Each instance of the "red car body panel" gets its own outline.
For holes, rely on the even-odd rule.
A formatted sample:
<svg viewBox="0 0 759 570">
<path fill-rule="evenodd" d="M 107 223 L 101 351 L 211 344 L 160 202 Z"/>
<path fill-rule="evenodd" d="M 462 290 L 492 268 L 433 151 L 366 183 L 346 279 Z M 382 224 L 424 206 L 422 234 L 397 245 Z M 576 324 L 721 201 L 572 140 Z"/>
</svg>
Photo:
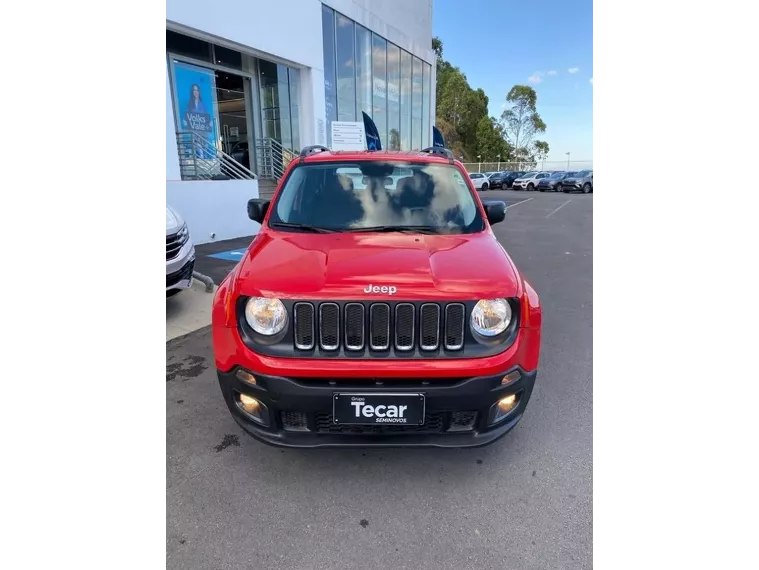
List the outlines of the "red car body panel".
<svg viewBox="0 0 759 570">
<path fill-rule="evenodd" d="M 523 278 L 486 223 L 486 230 L 480 233 L 445 236 L 431 235 L 345 233 L 317 234 L 275 231 L 268 227 L 269 211 L 259 232 L 241 261 L 222 283 L 215 294 L 212 313 L 213 343 L 217 369 L 224 372 L 239 366 L 264 374 L 286 374 L 293 377 L 376 378 L 445 378 L 493 374 L 516 364 L 526 371 L 537 370 L 540 345 L 541 309 L 537 294 Z M 519 334 L 513 344 L 505 352 L 484 358 L 444 359 L 373 360 L 276 358 L 255 353 L 241 341 L 234 312 L 235 302 L 240 295 L 300 299 L 384 300 L 392 298 L 385 294 L 364 293 L 368 285 L 392 285 L 398 289 L 393 298 L 412 301 L 435 300 L 473 300 L 507 297 L 520 298 L 522 308 Z M 306 162 L 334 161 L 336 157 L 346 160 L 398 160 L 407 162 L 448 164 L 449 160 L 440 156 L 398 152 L 326 152 L 307 157 Z M 455 162 L 485 220 L 485 210 L 462 164 Z M 284 182 L 298 159 L 289 166 L 272 199 L 273 205 Z"/>
</svg>

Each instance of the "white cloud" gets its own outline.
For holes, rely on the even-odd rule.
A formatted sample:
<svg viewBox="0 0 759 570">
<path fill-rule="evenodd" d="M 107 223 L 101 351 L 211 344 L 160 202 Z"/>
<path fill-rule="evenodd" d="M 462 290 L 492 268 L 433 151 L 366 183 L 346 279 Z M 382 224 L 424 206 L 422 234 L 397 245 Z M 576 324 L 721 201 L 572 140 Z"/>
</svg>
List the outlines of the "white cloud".
<svg viewBox="0 0 759 570">
<path fill-rule="evenodd" d="M 547 75 L 551 76 L 555 76 L 557 73 L 557 71 L 555 70 L 549 70 L 547 73 Z"/>
<path fill-rule="evenodd" d="M 577 67 L 573 67 L 568 69 L 568 73 L 573 74 L 577 73 L 579 70 L 579 68 Z"/>
<path fill-rule="evenodd" d="M 592 84 L 593 84 L 593 78 L 592 76 L 589 80 L 589 83 Z"/>
<path fill-rule="evenodd" d="M 542 82 L 543 80 L 543 73 L 541 72 L 535 72 L 528 78 L 528 82 L 531 83 L 537 84 Z"/>
</svg>

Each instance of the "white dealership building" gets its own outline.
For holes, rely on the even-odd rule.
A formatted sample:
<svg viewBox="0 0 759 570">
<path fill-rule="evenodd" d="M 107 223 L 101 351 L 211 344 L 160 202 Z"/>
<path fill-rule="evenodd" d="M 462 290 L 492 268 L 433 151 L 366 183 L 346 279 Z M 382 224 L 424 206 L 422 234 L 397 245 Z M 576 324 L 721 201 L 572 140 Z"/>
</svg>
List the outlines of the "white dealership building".
<svg viewBox="0 0 759 570">
<path fill-rule="evenodd" d="M 361 121 L 364 113 L 372 118 L 379 131 L 383 148 L 409 150 L 430 146 L 435 104 L 435 61 L 432 49 L 432 0 L 296 0 L 288 2 L 265 0 L 229 0 L 216 4 L 194 0 L 167 0 L 166 70 L 166 138 L 167 202 L 187 220 L 195 242 L 202 243 L 254 234 L 257 226 L 246 217 L 247 199 L 270 194 L 288 163 L 302 147 L 314 144 L 330 145 L 332 121 Z"/>
</svg>

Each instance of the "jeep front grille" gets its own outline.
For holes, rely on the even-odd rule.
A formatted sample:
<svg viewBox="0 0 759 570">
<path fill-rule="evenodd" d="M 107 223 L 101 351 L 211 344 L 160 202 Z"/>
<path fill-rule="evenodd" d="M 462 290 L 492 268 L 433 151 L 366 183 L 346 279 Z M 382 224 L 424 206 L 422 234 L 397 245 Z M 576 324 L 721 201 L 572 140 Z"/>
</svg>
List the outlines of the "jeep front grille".
<svg viewBox="0 0 759 570">
<path fill-rule="evenodd" d="M 419 307 L 409 302 L 400 302 L 393 305 L 381 302 L 375 303 L 350 302 L 342 304 L 331 302 L 316 303 L 300 301 L 293 305 L 294 345 L 296 350 L 309 351 L 317 347 L 323 351 L 334 352 L 343 349 L 348 352 L 359 352 L 368 349 L 373 352 L 384 352 L 394 349 L 401 353 L 409 353 L 417 349 L 430 353 L 443 348 L 448 351 L 456 351 L 464 348 L 466 312 L 465 306 L 460 303 L 439 304 L 435 303 L 423 303 Z"/>
</svg>

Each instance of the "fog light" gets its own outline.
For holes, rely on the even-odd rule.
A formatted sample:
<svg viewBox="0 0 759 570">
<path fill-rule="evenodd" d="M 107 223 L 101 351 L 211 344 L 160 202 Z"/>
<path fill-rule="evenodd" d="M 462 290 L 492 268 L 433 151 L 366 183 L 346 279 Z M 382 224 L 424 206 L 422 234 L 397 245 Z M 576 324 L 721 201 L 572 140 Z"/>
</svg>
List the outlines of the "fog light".
<svg viewBox="0 0 759 570">
<path fill-rule="evenodd" d="M 488 425 L 493 425 L 503 420 L 511 414 L 516 408 L 519 402 L 519 394 L 511 394 L 501 398 L 491 406 Z"/>
<path fill-rule="evenodd" d="M 515 407 L 517 400 L 517 396 L 513 394 L 505 397 L 498 401 L 498 407 L 500 412 L 504 414 L 508 413 Z"/>
<path fill-rule="evenodd" d="M 510 384 L 518 380 L 521 376 L 519 371 L 515 370 L 506 375 L 502 379 L 501 384 L 506 385 Z"/>
<path fill-rule="evenodd" d="M 267 406 L 254 397 L 239 393 L 235 393 L 236 395 L 235 401 L 239 409 L 255 422 L 265 426 L 269 426 L 269 415 Z"/>
<path fill-rule="evenodd" d="M 257 384 L 255 377 L 250 373 L 242 369 L 238 369 L 235 374 L 237 378 L 249 384 L 253 385 Z"/>
</svg>

